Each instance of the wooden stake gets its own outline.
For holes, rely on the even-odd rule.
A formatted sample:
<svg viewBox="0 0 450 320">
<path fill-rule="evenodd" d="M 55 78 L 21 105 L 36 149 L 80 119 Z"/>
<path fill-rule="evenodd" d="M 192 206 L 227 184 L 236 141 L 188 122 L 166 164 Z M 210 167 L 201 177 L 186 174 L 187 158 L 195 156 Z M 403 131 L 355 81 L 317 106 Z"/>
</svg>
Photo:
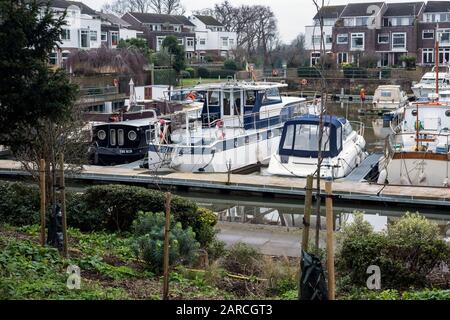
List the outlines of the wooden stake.
<svg viewBox="0 0 450 320">
<path fill-rule="evenodd" d="M 310 219 L 312 211 L 312 195 L 313 181 L 313 177 L 312 175 L 307 177 L 306 191 L 305 198 L 304 219 L 303 223 L 304 225 L 302 236 L 302 249 L 307 252 L 309 245 L 309 239 L 310 223 Z"/>
<path fill-rule="evenodd" d="M 328 296 L 329 300 L 335 300 L 335 281 L 334 258 L 334 250 L 333 233 L 334 231 L 333 214 L 332 185 L 332 181 L 326 181 L 326 191 L 327 195 L 326 202 L 326 216 L 327 238 L 327 259 L 328 281 Z"/>
<path fill-rule="evenodd" d="M 170 221 L 171 207 L 171 193 L 166 193 L 166 201 L 165 205 L 166 213 L 166 217 L 164 237 L 164 256 L 163 273 L 164 277 L 163 290 L 163 300 L 169 300 L 169 242 Z"/>
<path fill-rule="evenodd" d="M 41 158 L 40 163 L 39 171 L 40 175 L 40 223 L 41 227 L 40 234 L 40 242 L 42 246 L 45 246 L 45 241 L 46 219 L 46 195 L 45 174 L 45 160 Z"/>
<path fill-rule="evenodd" d="M 60 159 L 60 196 L 61 208 L 62 218 L 63 240 L 63 254 L 64 258 L 68 258 L 68 249 L 67 228 L 66 207 L 65 186 L 64 165 L 64 156 L 65 155 L 61 154 Z"/>
</svg>

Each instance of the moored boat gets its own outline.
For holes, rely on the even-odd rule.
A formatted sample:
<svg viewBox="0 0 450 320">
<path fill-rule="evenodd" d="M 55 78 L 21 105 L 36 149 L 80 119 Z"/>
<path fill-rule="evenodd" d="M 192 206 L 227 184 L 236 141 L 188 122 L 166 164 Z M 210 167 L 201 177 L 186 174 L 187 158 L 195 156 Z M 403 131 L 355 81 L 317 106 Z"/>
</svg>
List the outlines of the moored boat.
<svg viewBox="0 0 450 320">
<path fill-rule="evenodd" d="M 150 170 L 156 171 L 169 168 L 177 171 L 188 172 L 226 172 L 262 163 L 268 163 L 271 155 L 277 148 L 284 123 L 295 115 L 307 113 L 308 107 L 304 98 L 282 96 L 278 90 L 287 86 L 287 84 L 263 82 L 244 82 L 231 81 L 227 82 L 194 87 L 195 92 L 205 92 L 205 100 L 199 119 L 196 113 L 187 111 L 167 120 L 164 125 L 170 128 L 166 134 L 157 134 L 155 139 L 149 146 L 148 165 Z"/>
<path fill-rule="evenodd" d="M 278 151 L 272 156 L 268 170 L 268 174 L 277 175 L 303 177 L 310 175 L 317 175 L 319 156 L 319 145 L 320 117 L 316 115 L 304 115 L 288 121 L 284 126 Z M 365 151 L 364 126 L 362 123 L 353 123 L 359 126 L 358 130 L 354 130 L 352 124 L 344 118 L 326 115 L 322 119 L 324 127 L 322 141 L 322 151 L 321 178 L 326 178 L 337 179 L 345 177 L 350 173 L 365 159 L 367 155 Z"/>
</svg>

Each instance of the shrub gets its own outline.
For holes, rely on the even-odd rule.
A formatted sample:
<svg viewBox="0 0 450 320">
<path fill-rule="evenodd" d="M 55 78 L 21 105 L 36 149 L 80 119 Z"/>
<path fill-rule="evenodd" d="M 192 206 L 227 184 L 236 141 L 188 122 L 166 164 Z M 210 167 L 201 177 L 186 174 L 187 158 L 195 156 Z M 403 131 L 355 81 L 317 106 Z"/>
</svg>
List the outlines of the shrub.
<svg viewBox="0 0 450 320">
<path fill-rule="evenodd" d="M 135 252 L 138 257 L 143 259 L 151 270 L 158 273 L 162 271 L 163 264 L 165 213 L 144 213 L 140 212 L 137 220 L 133 224 L 135 242 L 133 247 Z M 195 239 L 195 235 L 191 228 L 183 229 L 181 223 L 177 223 L 171 217 L 170 226 L 170 251 L 169 256 L 170 266 L 174 266 L 179 264 L 188 265 L 194 263 L 197 257 L 199 247 L 199 243 Z"/>
<path fill-rule="evenodd" d="M 260 276 L 263 271 L 263 261 L 262 256 L 258 250 L 251 247 L 243 243 L 237 243 L 231 247 L 228 251 L 226 255 L 221 263 L 224 268 L 228 271 L 234 273 L 249 276 Z"/>
<path fill-rule="evenodd" d="M 215 261 L 221 258 L 226 255 L 226 250 L 225 248 L 226 244 L 222 241 L 220 241 L 215 238 L 209 243 L 207 249 L 209 261 Z"/>
<path fill-rule="evenodd" d="M 365 68 L 376 68 L 378 63 L 379 57 L 375 55 L 363 55 L 360 59 L 359 63 L 360 67 Z"/>
<path fill-rule="evenodd" d="M 190 74 L 190 78 L 194 78 L 196 77 L 196 73 L 194 68 L 190 67 L 189 67 L 184 70 Z"/>
<path fill-rule="evenodd" d="M 209 73 L 209 77 L 212 78 L 219 78 L 226 79 L 229 77 L 234 77 L 236 72 L 232 70 L 222 70 L 219 69 L 215 70 L 210 70 Z"/>
<path fill-rule="evenodd" d="M 205 56 L 204 61 L 208 63 L 210 63 L 214 62 L 214 57 L 210 56 Z"/>
<path fill-rule="evenodd" d="M 172 69 L 162 69 L 160 70 L 154 70 L 154 74 L 155 80 L 154 78 L 154 83 L 158 85 L 176 85 L 177 79 L 176 71 Z"/>
<path fill-rule="evenodd" d="M 227 59 L 224 63 L 224 69 L 228 70 L 232 70 L 237 71 L 238 69 L 238 65 L 236 61 L 231 59 Z"/>
<path fill-rule="evenodd" d="M 39 195 L 39 189 L 35 186 L 18 183 L 0 183 L 0 223 L 6 223 L 15 226 L 31 225 L 37 223 L 39 220 L 40 200 Z"/>
<path fill-rule="evenodd" d="M 276 259 L 269 257 L 264 258 L 263 278 L 268 280 L 268 293 L 274 295 L 282 295 L 290 291 L 298 290 L 298 263 L 296 264 L 292 263 L 288 258 Z"/>
<path fill-rule="evenodd" d="M 375 233 L 363 220 L 361 214 L 357 214 L 354 223 L 345 226 L 340 239 L 341 246 L 336 261 L 336 265 L 338 273 L 349 277 L 349 281 L 346 281 L 346 288 L 342 288 L 344 291 L 353 285 L 359 287 L 365 286 L 367 278 L 366 270 L 371 265 L 378 265 L 381 270 L 381 282 L 383 289 L 407 289 L 411 287 L 424 288 L 427 284 L 427 278 L 437 266 L 443 263 L 448 265 L 450 261 L 450 249 L 446 243 L 440 239 L 437 227 L 431 222 L 417 214 L 407 214 L 392 225 L 388 227 L 388 231 L 381 233 Z"/>
<path fill-rule="evenodd" d="M 208 69 L 203 67 L 199 67 L 198 70 L 198 76 L 202 78 L 209 78 L 210 74 Z"/>
<path fill-rule="evenodd" d="M 129 230 L 139 211 L 146 211 L 161 212 L 165 210 L 165 194 L 161 192 L 144 188 L 131 186 L 111 185 L 97 186 L 87 189 L 85 196 L 86 208 L 94 215 L 99 215 L 103 217 L 103 226 L 110 231 L 125 231 Z M 171 205 L 171 212 L 175 220 L 181 223 L 184 228 L 195 225 L 197 212 L 197 206 L 194 202 L 173 195 Z"/>
<path fill-rule="evenodd" d="M 201 247 L 207 248 L 209 244 L 213 241 L 216 235 L 216 232 L 214 228 L 217 224 L 218 220 L 217 216 L 210 210 L 203 208 L 198 208 L 197 211 L 196 221 L 193 227 L 193 231 L 195 232 L 197 241 L 203 246 Z"/>
<path fill-rule="evenodd" d="M 180 72 L 181 77 L 185 79 L 187 79 L 191 78 L 191 74 L 187 71 L 183 70 Z"/>
</svg>

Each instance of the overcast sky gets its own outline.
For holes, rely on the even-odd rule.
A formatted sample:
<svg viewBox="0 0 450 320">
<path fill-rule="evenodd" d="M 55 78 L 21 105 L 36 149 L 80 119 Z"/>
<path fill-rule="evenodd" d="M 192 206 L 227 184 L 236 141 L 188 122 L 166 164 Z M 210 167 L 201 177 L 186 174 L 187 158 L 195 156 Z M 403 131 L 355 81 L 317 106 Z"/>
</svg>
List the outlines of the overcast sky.
<svg viewBox="0 0 450 320">
<path fill-rule="evenodd" d="M 289 42 L 295 38 L 299 33 L 304 32 L 304 26 L 312 24 L 312 19 L 315 14 L 315 8 L 312 0 L 229 0 L 233 5 L 248 4 L 250 5 L 255 4 L 266 5 L 271 7 L 277 17 L 280 37 L 284 42 Z M 221 3 L 223 0 L 181 0 L 189 15 L 191 10 L 196 10 L 213 7 L 215 3 Z M 103 4 L 112 0 L 77 0 L 81 1 L 94 9 L 99 10 Z M 341 0 L 325 0 L 325 4 L 334 5 L 339 5 L 351 2 L 375 2 L 378 0 L 353 0 L 349 1 Z M 386 2 L 413 2 L 410 0 L 389 0 Z M 321 0 L 316 1 L 321 2 Z"/>
</svg>

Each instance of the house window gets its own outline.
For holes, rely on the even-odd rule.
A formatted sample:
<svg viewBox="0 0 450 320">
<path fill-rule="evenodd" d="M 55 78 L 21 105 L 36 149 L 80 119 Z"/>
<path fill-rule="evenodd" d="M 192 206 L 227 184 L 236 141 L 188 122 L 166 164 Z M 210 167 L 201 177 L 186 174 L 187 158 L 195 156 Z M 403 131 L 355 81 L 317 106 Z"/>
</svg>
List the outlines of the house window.
<svg viewBox="0 0 450 320">
<path fill-rule="evenodd" d="M 199 38 L 199 44 L 202 45 L 206 45 L 206 39 L 205 38 L 201 38 L 200 40 Z"/>
<path fill-rule="evenodd" d="M 364 33 L 352 33 L 351 36 L 351 50 L 364 50 Z"/>
<path fill-rule="evenodd" d="M 359 17 L 361 18 L 356 18 L 355 21 L 355 26 L 367 26 L 368 24 L 369 18 L 367 17 Z"/>
<path fill-rule="evenodd" d="M 320 59 L 320 53 L 318 52 L 315 52 L 311 53 L 311 66 L 314 66 L 319 63 Z"/>
<path fill-rule="evenodd" d="M 161 47 L 163 42 L 165 38 L 166 37 L 158 37 L 157 40 L 158 47 Z"/>
<path fill-rule="evenodd" d="M 389 66 L 389 53 L 387 52 L 382 52 L 380 55 L 380 59 L 379 63 L 380 67 L 385 67 Z"/>
<path fill-rule="evenodd" d="M 430 48 L 426 48 L 422 50 L 422 63 L 425 64 L 430 64 L 434 63 L 434 49 Z"/>
<path fill-rule="evenodd" d="M 65 41 L 69 41 L 71 37 L 70 36 L 70 29 L 62 29 L 61 39 Z"/>
<path fill-rule="evenodd" d="M 332 35 L 326 35 L 326 44 L 332 44 L 333 40 Z"/>
<path fill-rule="evenodd" d="M 187 38 L 187 47 L 194 47 L 194 38 Z"/>
<path fill-rule="evenodd" d="M 425 39 L 434 39 L 434 30 L 423 30 L 423 33 L 422 38 Z"/>
<path fill-rule="evenodd" d="M 107 32 L 101 32 L 101 41 L 103 42 L 107 42 Z"/>
<path fill-rule="evenodd" d="M 321 41 L 321 37 L 320 35 L 318 36 L 312 36 L 312 44 L 318 46 L 320 45 Z"/>
<path fill-rule="evenodd" d="M 174 32 L 181 32 L 181 27 L 179 26 L 174 26 Z"/>
<path fill-rule="evenodd" d="M 378 43 L 381 44 L 388 44 L 389 42 L 389 34 L 379 34 L 378 37 Z"/>
<path fill-rule="evenodd" d="M 337 37 L 337 44 L 348 44 L 348 34 L 338 34 Z"/>
<path fill-rule="evenodd" d="M 234 46 L 234 43 L 235 45 L 234 39 L 229 39 L 229 44 L 230 46 Z"/>
<path fill-rule="evenodd" d="M 118 44 L 118 39 L 119 37 L 118 32 L 111 32 L 111 45 L 113 46 L 117 46 Z"/>
<path fill-rule="evenodd" d="M 446 64 L 450 62 L 450 48 L 440 48 L 439 51 L 439 63 L 442 64 Z"/>
<path fill-rule="evenodd" d="M 90 31 L 90 41 L 97 41 L 97 31 Z"/>
<path fill-rule="evenodd" d="M 339 65 L 343 63 L 347 63 L 348 61 L 348 53 L 346 52 L 339 52 L 337 56 L 337 62 Z"/>
<path fill-rule="evenodd" d="M 89 46 L 89 41 L 88 36 L 89 32 L 86 30 L 82 30 L 81 33 L 81 47 L 84 48 L 88 48 Z"/>
<path fill-rule="evenodd" d="M 182 38 L 178 38 L 178 43 L 179 45 L 183 45 L 184 43 L 184 39 Z"/>
<path fill-rule="evenodd" d="M 223 47 L 227 47 L 228 45 L 228 38 L 224 37 L 221 38 L 222 44 Z"/>
<path fill-rule="evenodd" d="M 66 62 L 68 59 L 70 55 L 70 52 L 68 51 L 64 51 L 63 53 L 62 51 L 61 59 L 63 68 L 64 67 L 66 67 Z"/>
<path fill-rule="evenodd" d="M 392 36 L 392 49 L 406 49 L 406 33 L 393 33 Z"/>
<path fill-rule="evenodd" d="M 414 25 L 414 18 L 412 17 L 394 17 L 390 18 L 384 18 L 383 21 L 383 25 L 384 27 L 403 26 L 410 26 Z"/>
<path fill-rule="evenodd" d="M 450 29 L 447 29 L 443 30 L 439 30 L 438 33 L 438 40 L 442 43 L 446 43 L 450 42 Z"/>
<path fill-rule="evenodd" d="M 55 52 L 53 52 L 49 54 L 49 63 L 52 65 L 57 65 L 58 61 L 57 53 Z"/>
<path fill-rule="evenodd" d="M 345 18 L 344 21 L 344 26 L 348 27 L 352 27 L 355 26 L 355 19 L 353 18 Z"/>
</svg>

